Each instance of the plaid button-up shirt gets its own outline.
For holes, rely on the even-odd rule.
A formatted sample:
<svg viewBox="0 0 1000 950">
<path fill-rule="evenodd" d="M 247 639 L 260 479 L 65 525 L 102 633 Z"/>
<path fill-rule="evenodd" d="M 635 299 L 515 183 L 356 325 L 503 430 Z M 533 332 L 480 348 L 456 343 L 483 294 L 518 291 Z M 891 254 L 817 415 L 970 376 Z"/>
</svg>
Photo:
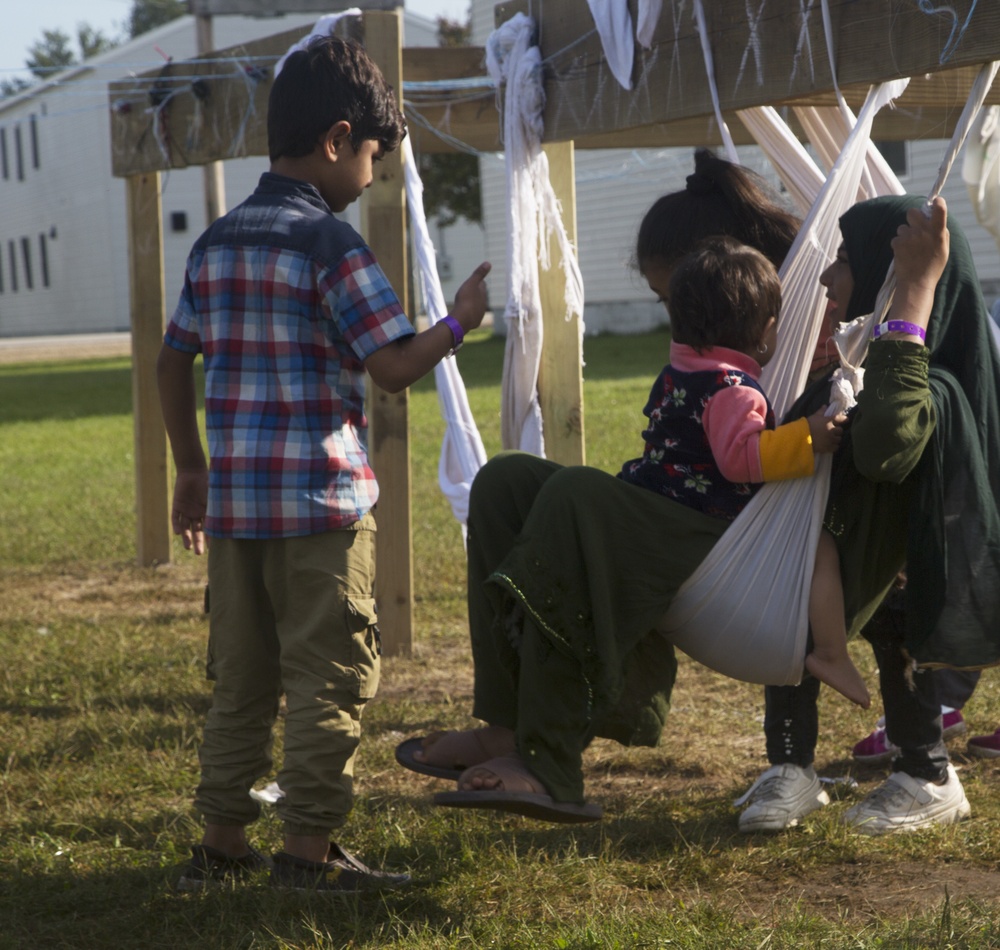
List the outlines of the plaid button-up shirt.
<svg viewBox="0 0 1000 950">
<path fill-rule="evenodd" d="M 304 182 L 266 172 L 253 195 L 214 224 L 198 240 L 189 255 L 184 286 L 164 340 L 180 351 L 203 354 L 205 373 L 205 411 L 210 460 L 208 509 L 204 528 L 209 536 L 258 539 L 313 534 L 349 526 L 370 510 L 378 498 L 378 486 L 368 461 L 364 360 L 381 347 L 414 332 L 386 278 L 362 238 L 350 226 L 334 217 L 316 189 Z"/>
</svg>

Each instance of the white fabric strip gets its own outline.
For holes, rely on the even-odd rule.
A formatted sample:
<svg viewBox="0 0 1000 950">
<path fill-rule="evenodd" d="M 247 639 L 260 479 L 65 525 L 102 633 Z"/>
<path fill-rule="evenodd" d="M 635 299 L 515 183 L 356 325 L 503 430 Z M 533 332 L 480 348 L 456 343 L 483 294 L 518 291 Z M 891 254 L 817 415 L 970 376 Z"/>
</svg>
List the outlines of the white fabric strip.
<svg viewBox="0 0 1000 950">
<path fill-rule="evenodd" d="M 507 187 L 507 239 L 508 283 L 504 317 L 507 328 L 501 411 L 502 446 L 545 455 L 541 413 L 537 392 L 538 374 L 543 332 L 538 267 L 549 268 L 549 238 L 554 235 L 560 249 L 566 281 L 566 316 L 583 315 L 583 282 L 575 252 L 563 225 L 559 205 L 549 179 L 548 162 L 541 146 L 544 100 L 540 51 L 532 44 L 535 22 L 520 12 L 492 33 L 486 43 L 487 71 L 498 88 L 505 87 L 501 112 Z"/>
<path fill-rule="evenodd" d="M 705 66 L 706 74 L 716 119 L 729 162 L 740 164 L 738 154 L 729 129 L 723 117 L 714 72 L 714 60 L 709 38 L 702 0 L 694 0 L 694 10 L 700 38 Z"/>
<path fill-rule="evenodd" d="M 962 174 L 977 221 L 994 237 L 1000 249 L 1000 106 L 991 106 L 983 110 L 970 133 L 964 156 Z"/>
<path fill-rule="evenodd" d="M 486 452 L 468 401 L 467 394 L 455 358 L 446 358 L 435 366 L 434 372 L 441 413 L 447 426 L 439 459 L 439 484 L 465 534 L 468 511 L 468 501 L 472 480 L 486 460 Z M 402 146 L 407 202 L 420 284 L 429 321 L 432 326 L 446 316 L 446 307 L 437 267 L 436 252 L 429 233 L 423 203 L 423 189 L 412 151 L 410 140 L 405 138 Z"/>
<path fill-rule="evenodd" d="M 651 49 L 656 26 L 659 20 L 662 9 L 662 0 L 639 0 L 637 13 L 636 38 L 640 45 L 646 49 Z"/>
<path fill-rule="evenodd" d="M 338 22 L 345 17 L 352 16 L 362 16 L 361 8 L 353 7 L 337 13 L 328 14 L 319 18 L 310 33 L 302 39 L 290 47 L 277 63 L 274 70 L 274 75 L 277 76 L 281 71 L 288 56 L 295 52 L 306 49 L 313 40 L 332 35 Z"/>
<path fill-rule="evenodd" d="M 885 321 L 891 306 L 896 285 L 894 263 L 890 263 L 886 278 L 878 296 L 874 312 L 869 315 L 859 317 L 849 324 L 842 324 L 834 337 L 843 365 L 860 366 L 866 357 L 875 325 Z M 973 83 L 965 106 L 957 122 L 952 136 L 941 163 L 934 183 L 928 195 L 928 203 L 939 196 L 952 167 L 982 108 L 987 95 L 1000 66 L 1000 62 L 992 62 L 982 66 Z"/>
<path fill-rule="evenodd" d="M 634 45 L 632 21 L 628 6 L 627 0 L 587 0 L 596 27 L 601 40 L 607 62 L 612 73 L 621 86 L 628 91 L 632 89 L 631 75 L 634 58 Z"/>
</svg>

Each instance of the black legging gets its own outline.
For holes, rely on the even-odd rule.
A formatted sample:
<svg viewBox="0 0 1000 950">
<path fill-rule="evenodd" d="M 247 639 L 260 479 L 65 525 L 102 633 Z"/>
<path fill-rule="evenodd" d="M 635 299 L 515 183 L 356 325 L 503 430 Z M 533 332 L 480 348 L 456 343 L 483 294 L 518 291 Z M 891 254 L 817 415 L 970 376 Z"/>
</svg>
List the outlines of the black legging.
<svg viewBox="0 0 1000 950">
<path fill-rule="evenodd" d="M 939 693 L 931 670 L 916 671 L 912 675 L 912 688 L 907 678 L 908 663 L 903 652 L 903 609 L 901 592 L 893 590 L 861 633 L 871 644 L 878 664 L 888 739 L 901 750 L 892 767 L 915 778 L 936 781 L 945 776 L 949 757 L 943 738 Z M 818 710 L 819 681 L 807 675 L 798 686 L 766 687 L 765 729 L 767 756 L 771 764 L 794 764 L 804 768 L 812 764 L 818 736 Z"/>
</svg>

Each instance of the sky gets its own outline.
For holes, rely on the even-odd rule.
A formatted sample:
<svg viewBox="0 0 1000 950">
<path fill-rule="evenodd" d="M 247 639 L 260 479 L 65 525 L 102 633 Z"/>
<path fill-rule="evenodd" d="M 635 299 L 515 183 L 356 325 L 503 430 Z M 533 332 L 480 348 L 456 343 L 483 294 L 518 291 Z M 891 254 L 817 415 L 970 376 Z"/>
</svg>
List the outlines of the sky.
<svg viewBox="0 0 1000 950">
<path fill-rule="evenodd" d="M 19 75 L 31 77 L 24 68 L 28 48 L 41 38 L 44 30 L 60 29 L 72 38 L 74 50 L 77 23 L 86 23 L 110 38 L 121 36 L 133 0 L 7 0 L 0 37 L 0 78 L 12 78 Z M 453 19 L 465 19 L 470 0 L 406 0 L 407 9 L 431 18 L 443 15 Z"/>
</svg>

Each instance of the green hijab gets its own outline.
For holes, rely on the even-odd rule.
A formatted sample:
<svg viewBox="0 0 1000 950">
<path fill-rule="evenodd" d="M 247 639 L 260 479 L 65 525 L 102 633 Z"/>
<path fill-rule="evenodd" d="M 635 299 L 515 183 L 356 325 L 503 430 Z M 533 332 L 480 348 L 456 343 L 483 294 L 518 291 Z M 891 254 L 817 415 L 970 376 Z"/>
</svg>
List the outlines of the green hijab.
<svg viewBox="0 0 1000 950">
<path fill-rule="evenodd" d="M 908 514 L 907 561 L 907 649 L 922 664 L 975 668 L 1000 662 L 1000 366 L 968 243 L 956 221 L 950 219 L 950 257 L 937 288 L 925 342 L 930 352 L 930 391 L 936 414 L 935 430 L 913 476 L 918 480 L 915 503 Z M 892 196 L 866 201 L 854 206 L 839 219 L 845 249 L 855 283 L 845 319 L 872 312 L 892 256 L 890 243 L 909 208 L 920 207 L 925 200 L 914 196 Z"/>
</svg>

